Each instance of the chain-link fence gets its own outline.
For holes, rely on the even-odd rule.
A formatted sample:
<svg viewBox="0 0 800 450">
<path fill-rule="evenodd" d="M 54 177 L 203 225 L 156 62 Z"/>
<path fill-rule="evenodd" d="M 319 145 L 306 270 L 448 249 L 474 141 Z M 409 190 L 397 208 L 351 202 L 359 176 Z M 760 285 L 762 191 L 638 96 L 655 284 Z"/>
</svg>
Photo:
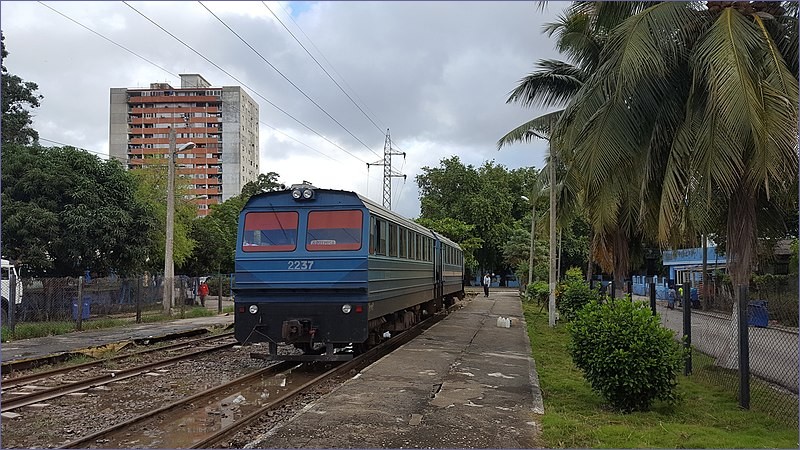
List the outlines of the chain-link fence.
<svg viewBox="0 0 800 450">
<path fill-rule="evenodd" d="M 39 322 L 60 323 L 73 323 L 78 330 L 85 321 L 108 319 L 128 320 L 134 322 L 150 321 L 164 314 L 164 293 L 165 279 L 161 276 L 117 277 L 95 278 L 86 277 L 54 278 L 17 278 L 12 275 L 11 279 L 4 279 L 2 323 L 8 329 L 20 324 Z M 176 276 L 174 280 L 174 292 L 171 305 L 175 314 L 182 314 L 186 307 L 206 305 L 209 299 L 229 299 L 232 295 L 232 276 L 226 274 L 210 277 L 198 277 Z M 207 283 L 207 291 L 200 286 Z M 203 300 L 201 294 L 206 294 Z"/>
<path fill-rule="evenodd" d="M 798 281 L 797 276 L 756 276 L 750 287 L 741 292 L 746 296 L 742 304 L 742 330 L 747 330 L 740 333 L 740 312 L 738 294 L 728 283 L 719 283 L 711 289 L 702 290 L 698 302 L 690 296 L 689 301 L 683 301 L 679 295 L 671 309 L 667 301 L 662 301 L 659 313 L 664 326 L 674 331 L 677 337 L 684 337 L 687 318 L 690 324 L 692 353 L 691 375 L 709 380 L 728 389 L 742 401 L 748 401 L 750 408 L 761 410 L 780 420 L 798 425 Z M 692 305 L 691 314 L 685 317 L 682 308 L 684 303 Z M 746 357 L 749 365 L 740 365 L 741 357 Z"/>
</svg>

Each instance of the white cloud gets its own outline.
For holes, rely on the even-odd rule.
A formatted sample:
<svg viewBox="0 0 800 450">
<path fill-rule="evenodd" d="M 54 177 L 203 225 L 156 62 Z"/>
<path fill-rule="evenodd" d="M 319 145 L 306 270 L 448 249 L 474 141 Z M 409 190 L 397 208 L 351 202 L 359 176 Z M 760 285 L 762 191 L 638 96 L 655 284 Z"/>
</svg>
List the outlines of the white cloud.
<svg viewBox="0 0 800 450">
<path fill-rule="evenodd" d="M 414 178 L 423 166 L 437 166 L 441 158 L 458 155 L 464 163 L 479 166 L 488 159 L 511 168 L 542 164 L 547 145 L 539 142 L 496 150 L 496 142 L 504 133 L 540 112 L 505 104 L 508 93 L 539 59 L 558 57 L 550 40 L 540 32 L 542 23 L 552 21 L 565 4 L 552 3 L 543 14 L 530 2 L 268 2 L 271 8 L 378 125 L 372 124 L 315 64 L 261 2 L 203 2 L 350 132 L 332 121 L 196 2 L 133 2 L 129 3 L 244 83 L 248 92 L 260 104 L 260 120 L 304 143 L 300 143 L 261 125 L 261 172 L 276 171 L 286 185 L 307 179 L 320 187 L 356 190 L 380 202 L 382 195 L 382 168 L 365 166 L 382 158 L 385 128 L 390 128 L 394 144 L 407 153 L 407 158 L 394 157 L 394 170 L 407 174 L 407 180 L 393 179 L 393 207 L 402 214 L 413 218 L 419 215 L 418 194 Z M 164 81 L 179 85 L 178 73 L 200 73 L 215 86 L 240 84 L 120 2 L 47 2 L 47 4 L 166 69 L 155 67 L 35 2 L 2 2 L 0 19 L 9 56 L 5 63 L 10 72 L 37 83 L 44 98 L 35 115 L 34 127 L 46 138 L 107 154 L 110 87 L 138 87 Z M 346 150 L 339 149 L 268 104 L 261 95 Z M 286 12 L 303 28 L 299 31 Z"/>
</svg>

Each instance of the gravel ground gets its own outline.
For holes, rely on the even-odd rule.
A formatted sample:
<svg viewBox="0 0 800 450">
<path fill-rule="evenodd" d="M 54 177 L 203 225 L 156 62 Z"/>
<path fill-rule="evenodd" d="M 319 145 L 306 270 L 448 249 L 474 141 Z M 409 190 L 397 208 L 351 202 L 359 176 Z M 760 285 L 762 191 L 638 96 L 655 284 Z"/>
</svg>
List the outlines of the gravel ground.
<svg viewBox="0 0 800 450">
<path fill-rule="evenodd" d="M 45 406 L 31 405 L 14 410 L 20 416 L 12 419 L 3 419 L 0 435 L 1 448 L 53 448 L 117 423 L 125 421 L 152 410 L 265 367 L 268 362 L 249 358 L 251 349 L 237 346 L 231 349 L 199 357 L 140 376 L 101 386 L 47 401 Z M 99 371 L 108 369 L 93 368 Z"/>
</svg>

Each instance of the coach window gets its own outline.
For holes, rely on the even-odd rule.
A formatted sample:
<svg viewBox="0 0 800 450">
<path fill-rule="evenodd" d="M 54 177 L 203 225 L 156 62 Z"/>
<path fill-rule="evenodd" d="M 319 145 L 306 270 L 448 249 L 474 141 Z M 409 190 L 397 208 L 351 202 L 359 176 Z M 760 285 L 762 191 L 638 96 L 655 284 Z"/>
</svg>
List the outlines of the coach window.
<svg viewBox="0 0 800 450">
<path fill-rule="evenodd" d="M 398 226 L 393 223 L 389 223 L 389 235 L 388 233 L 389 240 L 389 256 L 394 257 L 398 257 Z"/>
<path fill-rule="evenodd" d="M 427 261 L 433 261 L 433 240 L 429 238 L 426 238 L 426 249 Z"/>
<path fill-rule="evenodd" d="M 375 223 L 375 218 L 370 216 L 369 221 L 369 254 L 374 256 L 378 237 L 377 234 L 377 226 Z"/>
<path fill-rule="evenodd" d="M 399 231 L 399 258 L 408 258 L 408 251 L 407 240 L 408 230 L 401 227 Z"/>
<path fill-rule="evenodd" d="M 311 251 L 356 250 L 361 249 L 362 212 L 358 210 L 348 210 L 344 211 L 313 211 L 309 213 L 306 240 L 306 250 Z"/>
<path fill-rule="evenodd" d="M 243 252 L 288 251 L 294 251 L 296 247 L 298 219 L 298 212 L 251 212 L 245 215 L 245 219 L 242 246 Z"/>
<path fill-rule="evenodd" d="M 376 235 L 377 239 L 376 252 L 377 255 L 387 255 L 387 233 L 388 223 L 384 220 L 376 219 Z"/>
</svg>

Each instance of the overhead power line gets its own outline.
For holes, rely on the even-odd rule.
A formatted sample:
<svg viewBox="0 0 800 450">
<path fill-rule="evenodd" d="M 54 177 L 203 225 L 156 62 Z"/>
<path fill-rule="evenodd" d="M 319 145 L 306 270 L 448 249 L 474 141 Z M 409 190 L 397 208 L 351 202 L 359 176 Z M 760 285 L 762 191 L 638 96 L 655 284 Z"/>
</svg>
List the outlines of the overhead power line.
<svg viewBox="0 0 800 450">
<path fill-rule="evenodd" d="M 351 156 L 366 164 L 367 162 L 334 142 L 278 106 L 268 99 L 223 68 L 218 65 L 170 32 L 146 15 L 135 8 L 126 1 L 123 1 L 124 4 L 151 23 L 212 65 L 251 91 L 272 106 L 302 126 L 320 137 L 327 142 Z"/>
<path fill-rule="evenodd" d="M 330 74 L 298 39 L 292 32 L 266 3 L 262 0 L 262 4 L 266 7 L 275 18 L 303 49 L 321 69 L 342 92 L 375 127 L 383 135 L 382 129 L 375 122 L 355 101 Z"/>
<path fill-rule="evenodd" d="M 122 45 L 61 12 L 38 0 L 38 3 L 92 33 L 135 56 L 158 68 L 166 73 L 180 79 L 180 75 L 172 72 L 147 58 L 133 51 Z M 341 164 L 342 162 L 319 150 L 307 144 L 284 132 L 283 132 L 263 121 L 259 119 L 259 123 L 266 126 L 287 137 L 297 142 L 311 150 L 325 157 Z M 265 99 L 261 94 L 245 85 L 244 86 L 269 103 L 274 106 L 269 100 Z M 299 120 L 277 107 L 275 108 L 297 121 Z M 318 133 L 315 133 L 324 139 L 326 138 Z M 363 162 L 360 158 L 355 158 Z M 192 87 L 198 87 L 197 85 Z"/>
<path fill-rule="evenodd" d="M 38 140 L 40 141 L 44 141 L 56 144 L 62 147 L 72 147 L 76 149 L 85 151 L 91 154 L 113 158 L 123 162 L 127 164 L 127 158 L 125 158 L 100 152 L 91 150 L 74 145 L 61 142 L 45 138 L 39 137 Z"/>
<path fill-rule="evenodd" d="M 255 48 L 218 16 L 199 0 L 198 3 L 202 6 L 215 18 L 266 63 L 271 68 L 276 72 L 321 111 L 344 130 L 352 137 L 370 151 L 377 156 L 379 156 L 377 153 L 329 113 L 276 67 L 259 52 Z"/>
<path fill-rule="evenodd" d="M 352 92 L 355 96 L 364 106 L 368 111 L 369 108 L 364 100 L 359 97 L 357 92 L 350 86 L 345 77 L 340 74 L 332 63 L 327 59 L 322 51 L 314 44 L 313 40 L 309 37 L 298 23 L 294 19 L 282 4 L 280 5 L 284 12 L 305 37 L 308 41 L 331 68 L 333 71 Z M 314 57 L 308 50 L 286 26 L 263 0 L 262 2 L 282 25 L 311 57 L 345 94 L 372 123 L 383 136 L 383 129 L 389 129 L 385 127 L 378 126 L 368 114 L 362 110 L 359 106 L 331 76 Z M 403 151 L 400 147 L 395 146 L 398 150 Z M 370 110 L 369 112 L 374 115 L 374 112 Z M 377 117 L 376 120 L 381 121 Z"/>
<path fill-rule="evenodd" d="M 333 64 L 326 58 L 324 53 L 314 44 L 313 40 L 309 37 L 298 23 L 294 19 L 290 13 L 286 9 L 282 3 L 279 3 L 284 12 L 305 37 L 311 45 L 315 49 L 331 68 L 335 74 L 339 76 L 339 77 L 355 96 L 371 114 L 376 115 L 368 106 L 364 100 L 359 97 L 357 92 L 352 88 L 344 77 L 338 72 Z M 389 127 L 383 126 L 378 127 L 378 130 L 383 134 L 382 130 Z M 380 122 L 380 117 L 375 119 Z"/>
</svg>

